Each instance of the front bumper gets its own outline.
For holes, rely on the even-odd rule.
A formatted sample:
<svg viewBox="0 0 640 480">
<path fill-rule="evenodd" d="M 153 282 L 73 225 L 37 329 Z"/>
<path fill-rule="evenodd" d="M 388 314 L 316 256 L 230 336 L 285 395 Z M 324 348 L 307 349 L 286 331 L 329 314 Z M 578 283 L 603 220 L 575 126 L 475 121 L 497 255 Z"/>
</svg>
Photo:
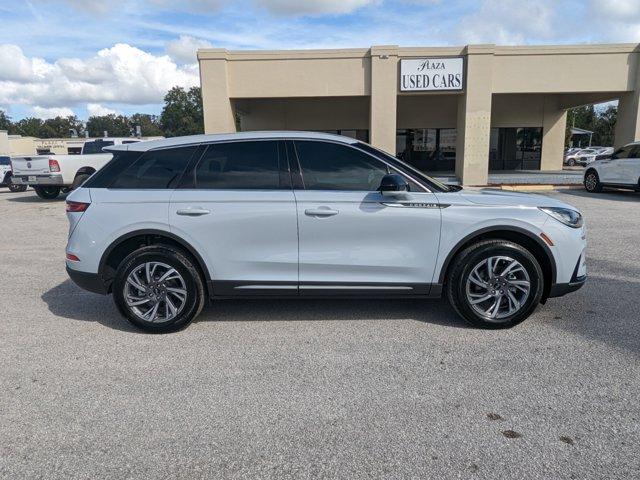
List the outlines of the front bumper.
<svg viewBox="0 0 640 480">
<path fill-rule="evenodd" d="M 64 182 L 61 175 L 50 174 L 52 175 L 34 175 L 30 176 L 24 175 L 17 175 L 12 177 L 12 183 L 20 185 L 30 185 L 34 186 L 43 185 L 48 185 L 63 186 Z M 28 177 L 35 177 L 35 181 L 30 181 Z"/>
<path fill-rule="evenodd" d="M 586 283 L 587 277 L 584 263 L 585 261 L 583 252 L 576 265 L 572 276 L 569 283 L 557 283 L 552 285 L 550 290 L 549 297 L 550 298 L 560 297 L 572 292 L 576 291 L 582 287 Z"/>
<path fill-rule="evenodd" d="M 108 289 L 100 276 L 96 273 L 83 272 L 72 269 L 67 266 L 66 269 L 69 276 L 73 282 L 81 288 L 88 291 L 104 295 L 108 293 Z"/>
</svg>

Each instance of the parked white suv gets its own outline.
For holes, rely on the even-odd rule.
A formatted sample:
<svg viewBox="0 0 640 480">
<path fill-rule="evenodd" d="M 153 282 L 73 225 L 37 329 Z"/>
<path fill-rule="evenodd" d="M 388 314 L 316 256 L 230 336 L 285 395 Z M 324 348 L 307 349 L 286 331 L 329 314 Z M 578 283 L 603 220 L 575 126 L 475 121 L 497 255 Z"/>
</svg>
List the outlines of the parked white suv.
<svg viewBox="0 0 640 480">
<path fill-rule="evenodd" d="M 206 135 L 169 139 L 112 147 L 115 158 L 66 199 L 70 229 L 65 261 L 69 275 L 81 288 L 100 293 L 112 293 L 120 312 L 136 326 L 153 331 L 170 331 L 183 327 L 197 316 L 207 299 L 243 297 L 439 297 L 446 295 L 457 312 L 472 325 L 489 328 L 511 327 L 527 318 L 541 301 L 579 289 L 586 279 L 585 254 L 585 231 L 581 214 L 575 208 L 547 197 L 491 190 L 467 191 L 441 184 L 393 157 L 355 139 L 327 134 L 296 132 L 257 132 L 222 135 Z"/>
<path fill-rule="evenodd" d="M 640 191 L 640 142 L 635 142 L 627 145 L 615 151 L 609 156 L 595 161 L 589 164 L 584 175 L 584 185 L 586 190 L 590 192 L 601 192 L 604 186 L 629 189 Z"/>
</svg>

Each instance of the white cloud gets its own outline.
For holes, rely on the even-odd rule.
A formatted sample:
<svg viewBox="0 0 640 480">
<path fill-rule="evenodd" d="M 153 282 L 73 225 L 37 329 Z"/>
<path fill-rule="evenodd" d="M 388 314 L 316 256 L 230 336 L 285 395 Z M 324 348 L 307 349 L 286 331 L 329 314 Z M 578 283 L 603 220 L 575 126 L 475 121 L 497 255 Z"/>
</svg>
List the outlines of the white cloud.
<svg viewBox="0 0 640 480">
<path fill-rule="evenodd" d="M 95 55 L 87 59 L 60 59 L 51 63 L 38 58 L 30 58 L 25 56 L 19 46 L 0 44 L 0 59 L 12 58 L 18 62 L 0 61 L 0 104 L 18 104 L 48 108 L 55 107 L 68 107 L 84 103 L 96 103 L 151 104 L 161 102 L 167 91 L 174 86 L 192 87 L 199 84 L 198 69 L 196 64 L 178 65 L 167 55 L 153 55 L 126 44 L 117 44 L 110 48 L 101 50 Z"/>
<path fill-rule="evenodd" d="M 66 117 L 71 116 L 76 114 L 69 108 L 63 107 L 58 107 L 46 108 L 38 106 L 35 106 L 29 109 L 31 116 L 32 116 L 46 120 L 47 119 L 58 117 Z"/>
<path fill-rule="evenodd" d="M 640 0 L 609 0 L 605 2 L 601 0 L 591 0 L 591 8 L 599 18 L 607 18 L 623 22 L 624 23 L 634 23 L 640 21 Z"/>
<path fill-rule="evenodd" d="M 180 63 L 192 63 L 196 61 L 196 53 L 199 48 L 205 48 L 212 47 L 211 43 L 205 40 L 186 35 L 182 35 L 177 39 L 167 43 L 166 52 L 171 58 Z"/>
<path fill-rule="evenodd" d="M 485 43 L 508 44 L 530 43 L 532 41 L 543 41 L 551 38 L 558 33 L 553 27 L 555 14 L 554 3 L 550 0 L 541 0 L 534 2 L 527 0 L 485 0 L 477 11 L 473 12 L 462 18 L 459 24 L 457 35 L 462 43 Z"/>
<path fill-rule="evenodd" d="M 374 4 L 379 4 L 381 0 L 283 0 L 255 0 L 257 4 L 276 14 L 287 15 L 309 15 L 340 14 L 349 13 L 364 6 Z"/>
<path fill-rule="evenodd" d="M 116 115 L 122 114 L 119 111 L 109 108 L 97 103 L 88 103 L 86 107 L 89 116 L 101 116 L 113 114 Z"/>
</svg>

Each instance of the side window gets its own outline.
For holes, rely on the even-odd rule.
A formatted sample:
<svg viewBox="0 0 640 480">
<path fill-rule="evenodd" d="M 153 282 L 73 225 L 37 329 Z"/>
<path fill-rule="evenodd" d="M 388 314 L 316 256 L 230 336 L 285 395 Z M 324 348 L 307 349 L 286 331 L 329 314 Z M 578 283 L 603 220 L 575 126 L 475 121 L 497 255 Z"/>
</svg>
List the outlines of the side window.
<svg viewBox="0 0 640 480">
<path fill-rule="evenodd" d="M 96 140 L 94 141 L 85 142 L 82 152 L 84 154 L 91 154 L 106 153 L 101 150 L 105 147 L 114 145 L 113 141 Z"/>
<path fill-rule="evenodd" d="M 611 158 L 615 160 L 620 159 L 625 159 L 630 157 L 631 150 L 635 147 L 632 146 L 626 146 L 628 147 L 623 147 L 619 149 L 613 153 Z"/>
<path fill-rule="evenodd" d="M 640 145 L 634 145 L 631 149 L 627 158 L 631 159 L 635 159 L 640 158 Z"/>
<path fill-rule="evenodd" d="M 295 141 L 296 148 L 302 171 L 303 180 L 306 189 L 313 190 L 373 191 L 377 190 L 384 175 L 389 174 L 388 167 L 382 162 L 377 160 L 363 152 L 351 147 L 330 142 L 310 141 Z"/>
<path fill-rule="evenodd" d="M 188 146 L 190 147 L 175 148 L 151 151 L 146 152 L 122 171 L 111 184 L 111 188 L 132 189 L 161 189 L 174 188 L 177 181 L 185 169 L 191 157 L 196 150 L 198 146 Z"/>
<path fill-rule="evenodd" d="M 210 145 L 195 169 L 195 189 L 281 189 L 278 145 L 278 141 L 243 141 L 239 142 L 220 143 Z"/>
</svg>

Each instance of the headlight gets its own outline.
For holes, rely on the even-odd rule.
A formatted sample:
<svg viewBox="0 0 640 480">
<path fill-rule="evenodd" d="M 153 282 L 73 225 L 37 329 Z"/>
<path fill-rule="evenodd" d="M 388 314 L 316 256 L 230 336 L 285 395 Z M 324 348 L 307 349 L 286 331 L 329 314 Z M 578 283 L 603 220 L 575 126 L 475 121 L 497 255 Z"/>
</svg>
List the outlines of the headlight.
<svg viewBox="0 0 640 480">
<path fill-rule="evenodd" d="M 565 208 L 555 207 L 539 207 L 539 209 L 557 220 L 562 223 L 570 227 L 574 228 L 578 228 L 582 227 L 583 223 L 583 218 L 581 214 L 577 211 Z"/>
</svg>

